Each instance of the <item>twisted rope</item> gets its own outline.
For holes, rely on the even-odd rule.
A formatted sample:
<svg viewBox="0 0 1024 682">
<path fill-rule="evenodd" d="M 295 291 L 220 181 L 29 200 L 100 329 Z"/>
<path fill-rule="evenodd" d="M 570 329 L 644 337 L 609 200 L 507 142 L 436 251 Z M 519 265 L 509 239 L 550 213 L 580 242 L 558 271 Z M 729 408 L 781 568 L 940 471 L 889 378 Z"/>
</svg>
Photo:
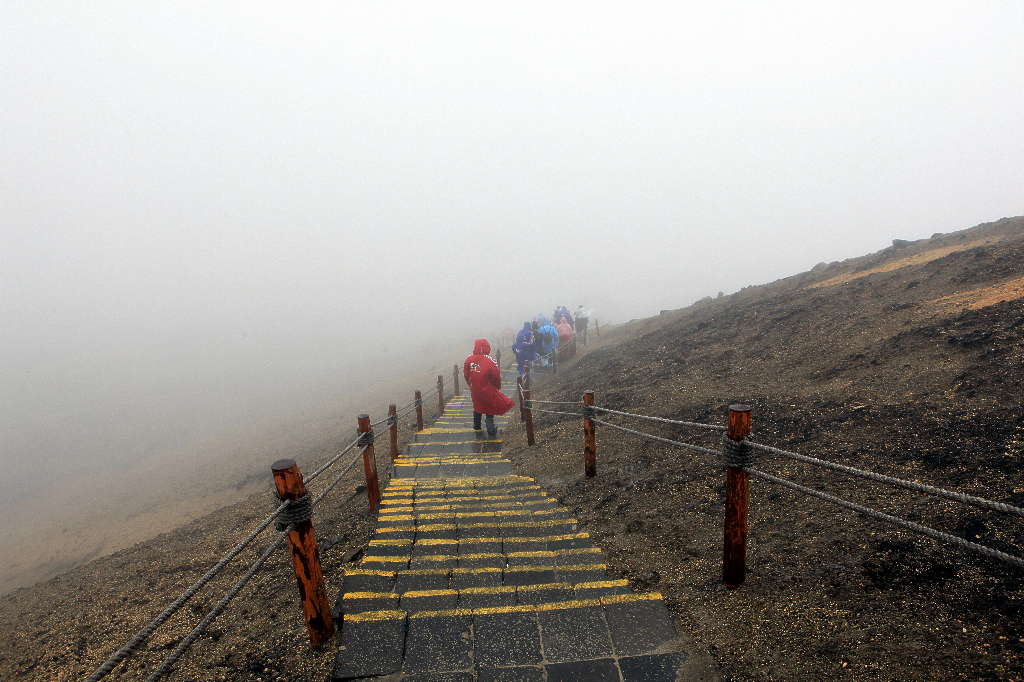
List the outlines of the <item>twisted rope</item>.
<svg viewBox="0 0 1024 682">
<path fill-rule="evenodd" d="M 595 418 L 592 418 L 594 423 L 610 427 L 618 430 L 636 435 L 693 451 L 716 456 L 720 455 L 719 451 L 709 448 L 670 439 L 664 438 L 618 425 Z"/>
<path fill-rule="evenodd" d="M 753 451 L 749 443 L 745 440 L 734 440 L 724 434 L 722 442 L 722 452 L 726 465 L 730 467 L 741 468 L 746 468 L 752 466 L 754 462 Z"/>
<path fill-rule="evenodd" d="M 526 406 L 532 411 L 552 414 L 572 416 L 573 417 L 579 417 L 581 413 L 573 413 L 561 411 L 549 410 L 534 407 L 530 405 Z M 527 401 L 528 404 L 533 401 Z"/>
<path fill-rule="evenodd" d="M 960 502 L 1020 516 L 1024 516 L 1024 509 L 1019 507 L 966 494 L 872 472 L 761 444 L 753 442 L 748 442 L 751 447 L 813 465 L 841 472 L 849 475 L 908 489 L 926 493 Z"/>
<path fill-rule="evenodd" d="M 619 411 L 594 405 L 594 410 L 605 413 L 613 414 L 656 422 L 665 423 L 703 429 L 718 431 L 726 431 L 726 426 L 677 420 L 665 418 Z"/>
<path fill-rule="evenodd" d="M 344 476 L 348 474 L 355 465 L 361 458 L 357 456 L 339 473 L 331 483 L 312 500 L 311 505 L 314 506 L 318 504 L 323 498 L 337 486 Z M 365 448 L 359 452 L 362 454 L 365 450 Z"/>
<path fill-rule="evenodd" d="M 312 517 L 312 507 L 308 493 L 299 498 L 287 501 L 288 503 L 284 510 L 280 512 L 275 522 L 275 526 L 278 531 L 282 531 L 287 527 L 310 521 Z"/>
<path fill-rule="evenodd" d="M 292 528 L 289 526 L 260 556 L 257 560 L 235 585 L 226 593 L 218 603 L 188 635 L 182 640 L 174 650 L 152 674 L 147 678 L 147 682 L 155 682 L 165 675 L 181 657 L 184 653 L 206 629 L 216 617 L 222 613 L 233 599 L 245 586 L 274 552 L 284 541 L 288 531 Z"/>
<path fill-rule="evenodd" d="M 872 518 L 890 523 L 927 537 L 1003 561 L 1019 568 L 1024 568 L 1024 558 L 1008 554 L 917 523 L 877 511 L 856 503 L 799 484 L 756 469 L 746 469 L 751 476 L 757 477 L 810 496 L 815 497 L 863 514 Z"/>
<path fill-rule="evenodd" d="M 355 440 L 339 452 L 326 463 L 309 475 L 304 478 L 305 483 L 309 483 L 316 479 L 320 475 L 328 468 L 338 461 L 344 455 L 359 444 L 359 436 Z"/>
<path fill-rule="evenodd" d="M 228 563 L 246 548 L 261 532 L 267 528 L 288 505 L 285 501 L 241 541 L 227 553 L 197 581 L 184 592 L 102 664 L 87 678 L 84 682 L 97 682 L 107 676 L 118 663 L 137 651 L 141 644 L 147 640 L 159 626 L 167 620 L 204 586 L 210 582 L 224 567 Z"/>
<path fill-rule="evenodd" d="M 551 401 L 545 400 L 531 399 L 531 401 L 540 404 L 565 405 L 582 405 L 581 401 Z"/>
</svg>

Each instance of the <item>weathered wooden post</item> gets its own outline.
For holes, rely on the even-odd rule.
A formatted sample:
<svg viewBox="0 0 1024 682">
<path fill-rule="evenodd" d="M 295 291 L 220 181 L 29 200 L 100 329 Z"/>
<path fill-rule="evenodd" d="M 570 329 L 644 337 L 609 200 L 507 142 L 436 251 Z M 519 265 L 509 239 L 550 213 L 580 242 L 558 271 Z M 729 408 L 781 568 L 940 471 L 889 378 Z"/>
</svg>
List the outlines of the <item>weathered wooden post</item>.
<svg viewBox="0 0 1024 682">
<path fill-rule="evenodd" d="M 526 420 L 525 413 L 523 395 L 523 377 L 518 375 L 517 379 L 518 395 L 519 411 L 520 421 L 523 422 Z"/>
<path fill-rule="evenodd" d="M 389 404 L 388 419 L 390 442 L 390 454 L 392 462 L 396 460 L 399 455 L 398 444 L 398 427 L 397 408 L 395 404 Z"/>
<path fill-rule="evenodd" d="M 453 366 L 453 376 L 454 396 L 460 396 L 459 368 L 457 364 Z"/>
<path fill-rule="evenodd" d="M 595 318 L 594 322 L 595 326 L 595 332 L 597 337 L 600 337 L 600 329 L 598 320 Z"/>
<path fill-rule="evenodd" d="M 444 410 L 444 390 L 443 375 L 438 375 L 437 380 L 438 404 L 438 415 L 441 416 Z"/>
<path fill-rule="evenodd" d="M 592 419 L 593 415 L 594 395 L 594 391 L 585 391 L 582 396 L 584 420 L 583 418 L 584 439 L 585 477 L 594 477 L 596 474 L 596 441 L 595 426 Z"/>
<path fill-rule="evenodd" d="M 528 374 L 527 376 L 523 394 L 525 410 L 526 410 L 526 429 L 528 446 L 532 446 L 535 444 L 534 429 L 532 413 L 532 409 L 529 404 L 530 398 L 530 379 Z"/>
<path fill-rule="evenodd" d="M 371 513 L 377 513 L 380 497 L 375 458 L 374 437 L 369 415 L 361 414 L 358 418 L 358 430 L 361 435 L 359 444 L 363 448 L 363 456 L 364 470 L 368 495 L 369 509 Z"/>
<path fill-rule="evenodd" d="M 558 360 L 560 348 L 556 347 L 551 356 L 552 362 L 553 374 L 557 374 L 558 368 Z"/>
<path fill-rule="evenodd" d="M 499 370 L 500 372 L 501 368 L 501 351 L 499 347 L 496 351 L 496 363 Z"/>
<path fill-rule="evenodd" d="M 303 500 L 297 505 L 293 502 L 292 519 L 292 528 L 288 534 L 288 541 L 311 647 L 319 647 L 330 640 L 335 634 L 335 628 L 324 584 L 322 568 L 315 533 L 311 523 L 312 511 L 301 472 L 293 459 L 282 459 L 272 463 L 272 472 L 278 495 L 282 500 Z"/>
<path fill-rule="evenodd" d="M 744 451 L 741 444 L 751 430 L 751 408 L 745 405 L 735 404 L 729 406 L 727 438 L 733 442 L 725 444 L 727 463 L 723 561 L 723 582 L 727 587 L 736 588 L 743 584 L 745 577 L 745 568 L 749 495 L 749 474 L 739 464 L 736 457 L 728 454 Z"/>
<path fill-rule="evenodd" d="M 417 431 L 422 431 L 424 428 L 421 391 L 416 390 L 414 395 L 415 399 L 415 406 L 417 425 Z"/>
</svg>

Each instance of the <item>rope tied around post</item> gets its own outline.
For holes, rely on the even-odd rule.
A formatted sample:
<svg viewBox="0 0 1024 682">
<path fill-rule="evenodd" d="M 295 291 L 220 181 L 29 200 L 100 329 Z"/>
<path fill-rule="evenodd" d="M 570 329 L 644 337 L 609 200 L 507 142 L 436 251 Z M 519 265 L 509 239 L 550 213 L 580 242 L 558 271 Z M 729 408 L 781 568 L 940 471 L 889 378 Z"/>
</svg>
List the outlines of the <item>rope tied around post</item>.
<svg viewBox="0 0 1024 682">
<path fill-rule="evenodd" d="M 374 433 L 372 429 L 364 432 L 360 432 L 358 443 L 358 446 L 364 448 L 368 446 L 372 446 L 374 443 Z"/>
<path fill-rule="evenodd" d="M 303 496 L 295 499 L 289 500 L 287 506 L 279 512 L 275 524 L 276 531 L 283 531 L 290 526 L 309 521 L 312 519 L 313 509 L 309 494 L 304 494 Z"/>
<path fill-rule="evenodd" d="M 724 462 L 727 467 L 734 467 L 738 469 L 746 469 L 750 467 L 754 464 L 754 450 L 746 440 L 734 440 L 725 434 L 722 439 L 722 451 Z"/>
</svg>

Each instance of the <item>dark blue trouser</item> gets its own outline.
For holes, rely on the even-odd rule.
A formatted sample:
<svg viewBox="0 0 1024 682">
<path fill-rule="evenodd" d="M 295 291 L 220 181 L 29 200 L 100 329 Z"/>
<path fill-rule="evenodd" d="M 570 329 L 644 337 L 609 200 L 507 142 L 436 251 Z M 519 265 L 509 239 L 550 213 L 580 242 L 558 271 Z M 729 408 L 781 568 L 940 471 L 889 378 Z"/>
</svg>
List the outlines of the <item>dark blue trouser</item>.
<svg viewBox="0 0 1024 682">
<path fill-rule="evenodd" d="M 474 411 L 474 423 L 473 427 L 476 431 L 481 429 L 481 417 L 485 416 L 486 427 L 489 435 L 496 435 L 497 431 L 494 419 L 494 415 L 489 414 L 485 415 Z"/>
</svg>

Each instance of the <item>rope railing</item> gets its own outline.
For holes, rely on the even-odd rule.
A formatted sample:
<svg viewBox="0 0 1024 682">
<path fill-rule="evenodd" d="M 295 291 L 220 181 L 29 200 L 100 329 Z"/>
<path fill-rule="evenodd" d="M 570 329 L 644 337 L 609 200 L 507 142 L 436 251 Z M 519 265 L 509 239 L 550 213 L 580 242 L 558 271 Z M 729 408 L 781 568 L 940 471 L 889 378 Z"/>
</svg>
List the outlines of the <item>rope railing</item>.
<svg viewBox="0 0 1024 682">
<path fill-rule="evenodd" d="M 1010 504 L 865 470 L 747 440 L 750 432 L 750 408 L 742 405 L 729 406 L 729 426 L 679 420 L 612 409 L 595 405 L 593 392 L 587 391 L 580 402 L 546 401 L 530 398 L 528 371 L 525 380 L 517 383 L 521 416 L 527 427 L 528 445 L 534 445 L 532 412 L 583 418 L 585 476 L 596 475 L 596 448 L 595 427 L 599 425 L 675 447 L 721 458 L 727 472 L 725 542 L 723 565 L 723 581 L 731 587 L 738 587 L 745 578 L 745 565 L 748 505 L 748 477 L 752 476 L 861 513 L 873 519 L 892 524 L 938 541 L 1019 567 L 1024 569 L 1024 558 L 964 539 L 952 534 L 876 510 L 768 473 L 754 467 L 757 452 L 768 453 L 844 474 L 991 510 L 1024 517 L 1024 508 Z M 720 449 L 716 449 L 654 434 L 598 418 L 597 414 L 614 415 L 664 424 L 724 433 Z M 538 405 L 578 405 L 582 408 L 577 412 L 547 409 Z"/>
<path fill-rule="evenodd" d="M 301 556 L 308 575 L 295 574 L 300 582 L 300 594 L 320 596 L 313 616 L 305 609 L 306 623 L 313 646 L 318 646 L 334 635 L 334 626 L 326 596 L 314 532 L 311 524 L 312 510 L 363 460 L 371 511 L 376 511 L 380 498 L 375 461 L 373 428 L 386 424 L 391 438 L 391 462 L 398 456 L 397 437 L 401 417 L 415 411 L 417 415 L 417 430 L 423 429 L 422 410 L 424 402 L 421 391 L 416 391 L 416 397 L 398 410 L 392 403 L 387 417 L 374 422 L 366 415 L 360 415 L 356 438 L 304 478 L 293 460 L 279 460 L 272 468 L 281 501 L 276 508 L 202 576 L 97 668 L 84 682 L 97 682 L 107 676 L 121 662 L 138 651 L 153 633 L 214 578 L 275 521 L 280 533 L 216 605 L 147 678 L 150 682 L 154 682 L 167 674 L 217 617 L 225 611 L 230 603 L 285 541 L 289 541 L 293 553 Z M 318 494 L 311 498 L 305 488 L 358 447 L 358 452 Z M 438 400 L 442 409 L 447 396 L 439 381 Z M 294 534 L 308 539 L 296 541 Z"/>
</svg>

